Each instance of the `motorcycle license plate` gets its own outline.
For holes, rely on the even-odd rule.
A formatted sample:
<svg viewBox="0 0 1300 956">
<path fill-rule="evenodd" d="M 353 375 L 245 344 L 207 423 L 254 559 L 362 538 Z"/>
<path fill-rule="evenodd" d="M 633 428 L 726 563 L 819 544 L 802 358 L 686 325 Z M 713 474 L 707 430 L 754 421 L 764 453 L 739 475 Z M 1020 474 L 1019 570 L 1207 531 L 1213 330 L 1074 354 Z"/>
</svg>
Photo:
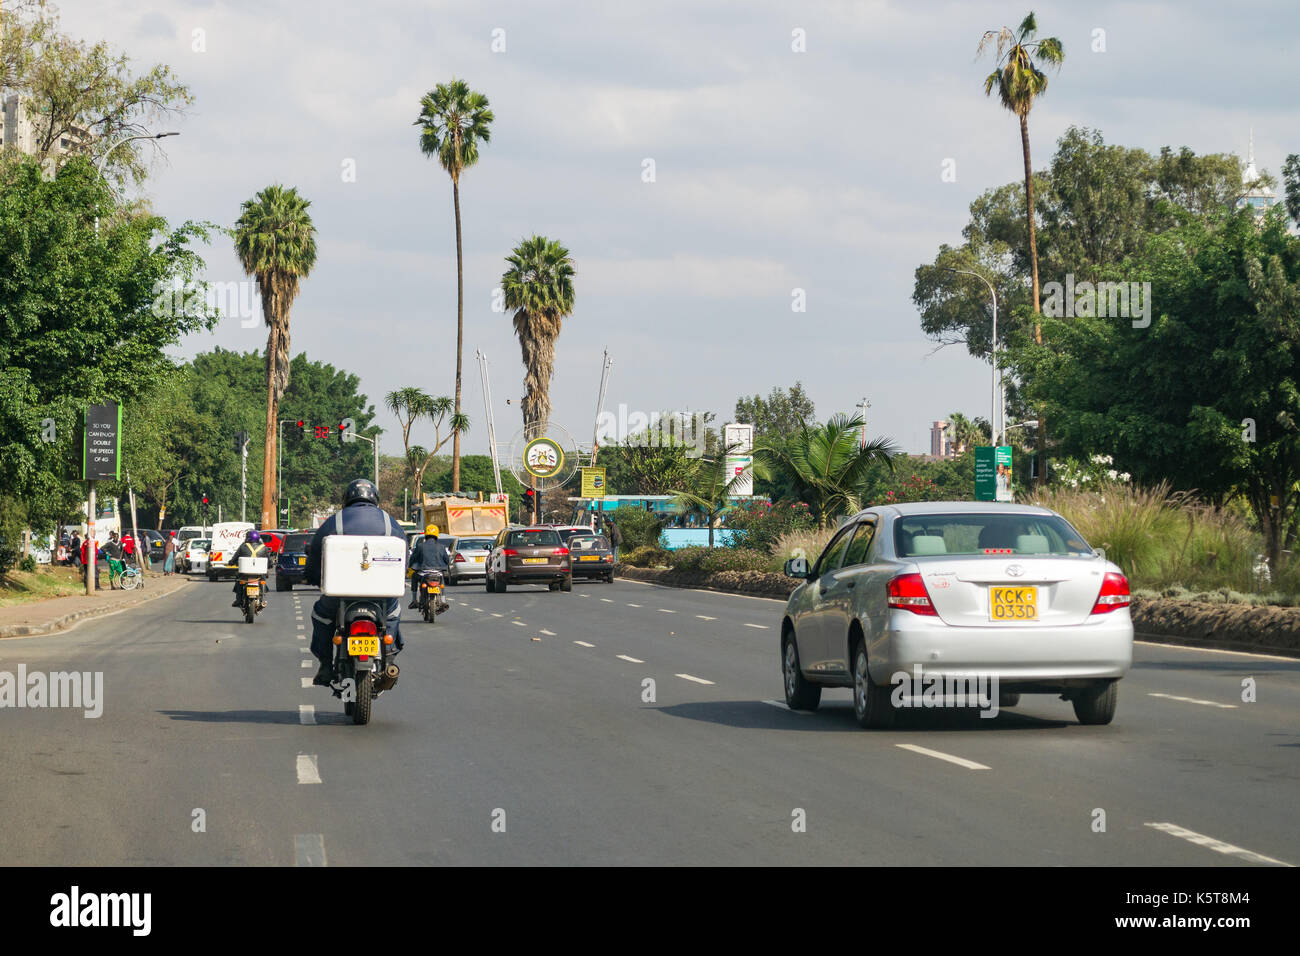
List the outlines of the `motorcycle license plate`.
<svg viewBox="0 0 1300 956">
<path fill-rule="evenodd" d="M 548 558 L 542 558 L 539 557 L 535 558 L 523 558 L 523 564 L 544 564 L 548 562 Z"/>
<path fill-rule="evenodd" d="M 246 594 L 249 596 L 258 596 L 260 591 L 259 587 L 255 585 L 246 586 Z"/>
<path fill-rule="evenodd" d="M 353 656 L 364 656 L 379 657 L 379 636 L 364 636 L 358 637 L 348 636 L 348 655 Z"/>
<path fill-rule="evenodd" d="M 1037 587 L 990 587 L 990 621 L 1011 621 L 1016 620 L 1033 621 L 1038 619 L 1037 608 Z"/>
<path fill-rule="evenodd" d="M 441 587 L 437 585 L 426 585 L 428 592 L 435 594 L 441 593 Z"/>
</svg>

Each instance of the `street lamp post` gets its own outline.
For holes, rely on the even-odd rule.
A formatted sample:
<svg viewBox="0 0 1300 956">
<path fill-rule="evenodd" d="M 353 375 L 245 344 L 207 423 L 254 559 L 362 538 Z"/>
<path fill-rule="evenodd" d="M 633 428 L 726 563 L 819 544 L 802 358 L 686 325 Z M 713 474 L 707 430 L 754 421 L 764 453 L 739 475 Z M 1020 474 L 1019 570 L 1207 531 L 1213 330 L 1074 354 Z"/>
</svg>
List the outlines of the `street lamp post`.
<svg viewBox="0 0 1300 956">
<path fill-rule="evenodd" d="M 996 290 L 990 281 L 977 272 L 941 267 L 946 272 L 973 276 L 981 280 L 988 288 L 992 297 L 992 331 L 991 346 L 993 387 L 992 392 L 992 418 L 990 423 L 992 443 L 996 446 L 1000 445 L 1005 437 L 1005 427 L 999 433 L 999 426 L 1005 422 L 1004 393 L 1000 380 L 997 353 L 997 303 Z"/>
<path fill-rule="evenodd" d="M 99 175 L 103 179 L 105 165 L 108 158 L 115 149 L 127 142 L 138 140 L 151 139 L 155 140 L 180 134 L 174 131 L 155 134 L 126 136 L 121 138 L 112 144 L 102 155 L 96 163 L 96 168 Z M 95 231 L 97 236 L 99 229 L 99 216 L 95 218 Z"/>
</svg>

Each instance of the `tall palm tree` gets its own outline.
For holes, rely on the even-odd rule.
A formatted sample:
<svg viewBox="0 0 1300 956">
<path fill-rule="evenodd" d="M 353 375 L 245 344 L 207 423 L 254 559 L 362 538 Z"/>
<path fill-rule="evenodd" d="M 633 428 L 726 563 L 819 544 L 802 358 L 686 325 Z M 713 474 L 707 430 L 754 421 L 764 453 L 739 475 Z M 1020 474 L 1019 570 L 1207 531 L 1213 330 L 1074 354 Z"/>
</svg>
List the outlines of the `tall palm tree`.
<svg viewBox="0 0 1300 956">
<path fill-rule="evenodd" d="M 1059 68 L 1064 58 L 1063 46 L 1057 38 L 1034 39 L 1037 29 L 1035 16 L 1031 11 L 1021 23 L 1017 32 L 1005 27 L 998 31 L 988 31 L 982 37 L 977 52 L 981 54 L 990 43 L 995 44 L 996 69 L 985 79 L 984 89 L 987 97 L 996 87 L 1002 106 L 1019 118 L 1026 190 L 1026 211 L 1032 273 L 1032 297 L 1035 316 L 1035 341 L 1041 344 L 1041 331 L 1037 317 L 1040 310 L 1040 290 L 1034 209 L 1034 199 L 1030 145 L 1027 120 L 1037 97 L 1045 93 L 1049 80 L 1039 65 Z"/>
<path fill-rule="evenodd" d="M 535 437 L 537 429 L 548 420 L 551 412 L 549 385 L 554 371 L 555 343 L 561 330 L 563 318 L 572 313 L 575 298 L 573 285 L 574 265 L 568 250 L 558 242 L 541 236 L 534 236 L 522 241 L 507 259 L 510 267 L 501 277 L 506 308 L 514 311 L 513 326 L 520 342 L 525 372 L 525 393 L 522 408 L 524 422 L 530 437 Z"/>
<path fill-rule="evenodd" d="M 243 203 L 234 231 L 235 248 L 243 269 L 256 280 L 261 296 L 263 316 L 269 329 L 266 357 L 267 402 L 263 469 L 262 528 L 279 525 L 275 476 L 278 406 L 289 381 L 290 309 L 299 291 L 300 283 L 310 272 L 316 260 L 316 230 L 307 210 L 310 204 L 293 188 L 273 184 Z"/>
<path fill-rule="evenodd" d="M 838 513 L 856 511 L 861 505 L 861 488 L 871 466 L 876 463 L 885 463 L 892 473 L 895 447 L 888 439 L 875 439 L 861 446 L 859 433 L 864 421 L 859 417 L 836 414 L 822 426 L 804 424 L 799 431 L 787 437 L 763 436 L 756 441 L 753 452 L 755 476 L 768 480 L 781 474 L 798 487 L 801 500 L 808 504 L 823 530 Z"/>
<path fill-rule="evenodd" d="M 452 491 L 459 491 L 460 463 L 460 431 L 455 424 L 461 415 L 463 335 L 463 267 L 462 236 L 458 180 L 465 169 L 475 164 L 479 157 L 479 145 L 490 142 L 490 125 L 494 118 L 485 95 L 471 90 L 464 81 L 453 78 L 449 84 L 440 84 L 421 98 L 421 113 L 414 125 L 420 126 L 420 147 L 425 156 L 435 156 L 452 179 L 456 235 L 458 306 L 455 387 L 454 393 Z"/>
</svg>

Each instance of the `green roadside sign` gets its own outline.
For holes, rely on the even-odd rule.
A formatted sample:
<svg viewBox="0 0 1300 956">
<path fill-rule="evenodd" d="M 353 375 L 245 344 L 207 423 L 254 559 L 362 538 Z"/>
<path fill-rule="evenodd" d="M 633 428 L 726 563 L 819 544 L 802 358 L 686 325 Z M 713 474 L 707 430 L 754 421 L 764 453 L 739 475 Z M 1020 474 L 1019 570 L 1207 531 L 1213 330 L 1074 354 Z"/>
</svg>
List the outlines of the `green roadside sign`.
<svg viewBox="0 0 1300 956">
<path fill-rule="evenodd" d="M 979 501 L 1001 501 L 1010 502 L 1014 500 L 1014 489 L 1012 477 L 1012 446 L 977 446 L 975 450 L 975 499 Z"/>
</svg>

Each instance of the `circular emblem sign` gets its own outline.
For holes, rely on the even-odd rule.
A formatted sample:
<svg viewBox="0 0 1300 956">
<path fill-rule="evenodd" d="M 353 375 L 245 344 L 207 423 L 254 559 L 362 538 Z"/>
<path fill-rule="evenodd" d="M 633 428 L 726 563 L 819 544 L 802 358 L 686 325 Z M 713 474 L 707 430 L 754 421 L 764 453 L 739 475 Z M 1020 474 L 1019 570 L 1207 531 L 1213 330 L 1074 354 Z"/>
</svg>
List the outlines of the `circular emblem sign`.
<svg viewBox="0 0 1300 956">
<path fill-rule="evenodd" d="M 560 471 L 564 462 L 564 453 L 560 445 L 552 439 L 543 436 L 534 439 L 526 444 L 523 455 L 523 464 L 526 471 L 537 478 L 550 478 Z"/>
</svg>

